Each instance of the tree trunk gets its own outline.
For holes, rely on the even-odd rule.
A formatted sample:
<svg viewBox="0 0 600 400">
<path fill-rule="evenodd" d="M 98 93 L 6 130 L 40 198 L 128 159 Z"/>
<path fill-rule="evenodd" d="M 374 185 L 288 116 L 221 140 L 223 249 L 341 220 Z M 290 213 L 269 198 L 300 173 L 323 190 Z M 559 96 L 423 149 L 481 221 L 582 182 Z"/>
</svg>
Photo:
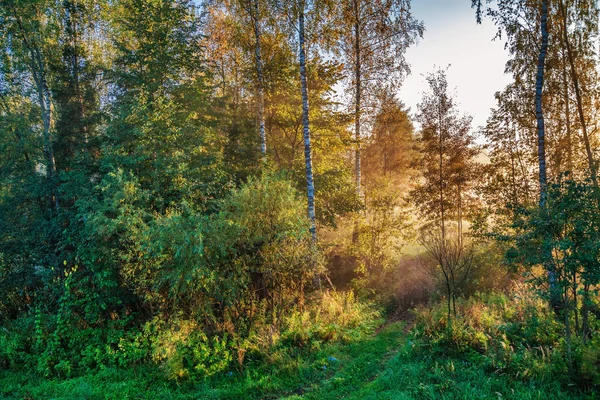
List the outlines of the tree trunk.
<svg viewBox="0 0 600 400">
<path fill-rule="evenodd" d="M 353 4 L 354 10 L 354 37 L 355 41 L 354 45 L 355 57 L 355 108 L 354 112 L 355 116 L 355 139 L 356 143 L 355 156 L 355 173 L 356 177 L 357 193 L 360 199 L 361 193 L 361 157 L 360 153 L 361 143 L 360 125 L 361 115 L 361 98 L 362 94 L 361 79 L 361 58 L 360 35 L 360 17 L 359 13 L 358 0 L 354 0 Z"/>
<path fill-rule="evenodd" d="M 445 227 L 445 218 L 444 195 L 443 168 L 443 163 L 444 143 L 441 123 L 441 115 L 438 115 L 439 144 L 439 188 L 440 210 L 441 224 L 442 246 L 445 246 L 445 240 L 446 236 Z M 439 109 L 441 110 L 441 104 Z"/>
<path fill-rule="evenodd" d="M 51 186 L 51 198 L 55 211 L 59 211 L 59 200 L 57 188 L 55 159 L 51 134 L 51 101 L 50 92 L 47 83 L 45 66 L 43 60 L 40 49 L 37 43 L 30 41 L 27 30 L 17 10 L 13 9 L 12 12 L 16 22 L 24 45 L 31 58 L 30 62 L 28 66 L 35 82 L 38 100 L 41 112 L 43 130 L 42 134 L 43 144 L 43 153 L 46 160 L 46 174 Z"/>
<path fill-rule="evenodd" d="M 529 184 L 528 173 L 523 159 L 523 155 L 521 150 L 519 150 L 519 147 L 516 128 L 514 131 L 514 141 L 513 143 L 520 171 L 524 184 L 525 196 L 524 200 L 526 205 L 532 204 L 530 197 L 531 192 Z"/>
<path fill-rule="evenodd" d="M 590 295 L 589 297 L 590 285 L 588 284 L 584 284 L 583 292 L 582 307 L 582 331 L 581 336 L 585 345 L 590 337 L 589 320 L 589 313 Z"/>
<path fill-rule="evenodd" d="M 518 199 L 519 199 L 518 195 L 516 175 L 515 158 L 513 143 L 511 143 L 509 148 L 510 153 L 511 167 L 511 175 L 512 197 L 512 201 L 514 207 L 518 204 Z M 512 139 L 516 142 L 516 138 Z M 513 136 L 514 134 L 514 129 L 513 131 Z"/>
<path fill-rule="evenodd" d="M 567 170 L 572 174 L 574 170 L 573 165 L 573 155 L 572 142 L 570 114 L 570 108 L 569 91 L 567 75 L 566 58 L 563 50 L 563 58 L 562 75 L 564 90 L 565 114 L 566 131 L 567 139 Z"/>
<path fill-rule="evenodd" d="M 542 212 L 546 213 L 547 193 L 547 175 L 546 166 L 545 139 L 544 120 L 542 104 L 542 99 L 544 79 L 544 71 L 545 63 L 548 47 L 548 32 L 547 28 L 548 12 L 548 0 L 543 0 L 541 14 L 541 46 L 538 60 L 536 82 L 536 91 L 535 96 L 538 142 L 539 177 L 540 195 L 539 204 Z M 550 303 L 554 310 L 558 312 L 560 308 L 560 294 L 557 289 L 556 284 L 556 273 L 553 268 L 551 254 L 544 254 L 545 266 L 548 275 L 550 298 Z"/>
<path fill-rule="evenodd" d="M 78 104 L 78 120 L 79 127 L 83 133 L 84 147 L 83 149 L 87 157 L 89 139 L 87 125 L 85 122 L 85 106 L 81 89 L 80 81 L 79 62 L 77 31 L 77 20 L 73 16 L 73 12 L 77 12 L 76 5 L 69 2 L 64 2 L 65 12 L 65 21 L 67 34 L 70 40 L 70 44 L 72 48 L 72 54 L 68 61 L 71 65 L 73 83 Z"/>
<path fill-rule="evenodd" d="M 548 48 L 548 33 L 547 29 L 548 7 L 548 0 L 542 0 L 541 31 L 542 36 L 541 47 L 538 59 L 536 83 L 536 91 L 535 95 L 536 113 L 538 140 L 539 181 L 540 189 L 540 206 L 545 208 L 547 197 L 547 176 L 546 165 L 545 140 L 544 119 L 542 105 L 542 99 L 544 79 L 544 74 L 545 60 Z"/>
<path fill-rule="evenodd" d="M 46 77 L 46 72 L 41 54 L 39 48 L 25 40 L 26 45 L 29 49 L 32 59 L 31 66 L 34 79 L 36 86 L 43 125 L 43 153 L 46 160 L 46 174 L 50 182 L 52 189 L 52 199 L 56 212 L 59 208 L 59 200 L 56 188 L 56 170 L 55 159 L 52 140 L 50 129 L 51 129 L 51 99 Z M 26 33 L 21 24 L 20 25 L 24 39 L 26 38 Z"/>
<path fill-rule="evenodd" d="M 312 236 L 313 242 L 317 241 L 314 196 L 314 184 L 312 167 L 311 144 L 309 125 L 309 110 L 307 80 L 304 28 L 304 8 L 302 4 L 299 14 L 299 56 L 301 83 L 302 99 L 302 117 L 305 161 L 307 188 L 308 212 L 308 217 L 311 223 L 310 230 Z"/>
<path fill-rule="evenodd" d="M 458 200 L 457 208 L 458 208 L 457 228 L 458 236 L 458 242 L 462 247 L 462 235 L 463 231 L 462 220 L 463 220 L 462 213 L 462 191 L 460 183 L 459 183 L 457 188 Z"/>
<path fill-rule="evenodd" d="M 264 160 L 266 158 L 266 137 L 264 111 L 264 86 L 263 69 L 261 49 L 261 34 L 259 20 L 259 4 L 258 0 L 253 0 L 253 9 L 250 13 L 254 24 L 253 26 L 255 38 L 255 52 L 257 76 L 258 108 L 258 116 L 261 151 Z"/>
<path fill-rule="evenodd" d="M 564 296 L 563 313 L 565 329 L 565 339 L 567 347 L 567 353 L 568 369 L 570 374 L 573 374 L 573 369 L 572 350 L 571 345 L 572 341 L 571 334 L 571 330 L 569 314 L 570 305 L 568 299 L 568 289 L 569 288 L 565 287 Z"/>
<path fill-rule="evenodd" d="M 354 106 L 355 128 L 355 168 L 356 190 L 358 199 L 361 199 L 363 195 L 361 184 L 361 135 L 360 130 L 362 98 L 361 73 L 360 25 L 359 0 L 353 0 L 354 22 L 354 41 L 355 63 L 354 68 L 355 78 L 355 102 Z M 352 243 L 357 244 L 359 237 L 359 223 L 358 218 L 354 222 L 354 228 L 352 236 Z"/>
<path fill-rule="evenodd" d="M 575 325 L 574 330 L 578 335 L 580 332 L 579 313 L 578 290 L 579 283 L 577 277 L 577 271 L 573 271 L 571 288 L 573 299 L 574 321 Z"/>
<path fill-rule="evenodd" d="M 51 103 L 49 90 L 46 83 L 45 72 L 41 69 L 39 78 L 40 84 L 38 84 L 38 99 L 40 104 L 43 123 L 43 153 L 47 161 L 47 169 L 46 174 L 51 183 L 52 191 L 52 198 L 55 210 L 58 211 L 59 207 L 59 200 L 56 188 L 56 170 L 55 159 L 52 140 L 50 131 L 51 119 Z"/>
</svg>

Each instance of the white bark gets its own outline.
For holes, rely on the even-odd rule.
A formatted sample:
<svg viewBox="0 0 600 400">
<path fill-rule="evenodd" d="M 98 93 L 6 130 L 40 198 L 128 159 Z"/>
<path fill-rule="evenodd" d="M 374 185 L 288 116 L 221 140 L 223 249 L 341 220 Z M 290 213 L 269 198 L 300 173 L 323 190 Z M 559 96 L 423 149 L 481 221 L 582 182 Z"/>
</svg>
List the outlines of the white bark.
<svg viewBox="0 0 600 400">
<path fill-rule="evenodd" d="M 58 193 L 56 189 L 56 169 L 51 132 L 51 100 L 50 91 L 47 84 L 46 71 L 41 51 L 38 45 L 29 39 L 27 30 L 26 30 L 20 17 L 16 14 L 15 17 L 24 46 L 29 53 L 30 59 L 28 65 L 36 86 L 37 95 L 41 113 L 43 130 L 42 134 L 43 140 L 43 153 L 46 160 L 46 174 L 51 183 L 52 189 L 52 198 L 55 210 L 59 210 L 59 202 Z"/>
<path fill-rule="evenodd" d="M 261 153 L 264 159 L 266 156 L 266 137 L 264 111 L 264 86 L 263 67 L 261 49 L 261 34 L 259 20 L 259 0 L 253 0 L 252 8 L 250 12 L 253 22 L 253 26 L 255 38 L 255 53 L 257 76 L 258 112 L 259 131 L 261 143 Z"/>
<path fill-rule="evenodd" d="M 316 243 L 316 225 L 314 195 L 314 184 L 312 166 L 311 143 L 309 124 L 309 110 L 307 80 L 306 61 L 304 30 L 304 10 L 302 6 L 299 12 L 299 56 L 301 83 L 302 99 L 302 117 L 305 161 L 307 188 L 308 212 L 308 217 L 311 222 L 310 231 L 313 239 Z"/>
</svg>

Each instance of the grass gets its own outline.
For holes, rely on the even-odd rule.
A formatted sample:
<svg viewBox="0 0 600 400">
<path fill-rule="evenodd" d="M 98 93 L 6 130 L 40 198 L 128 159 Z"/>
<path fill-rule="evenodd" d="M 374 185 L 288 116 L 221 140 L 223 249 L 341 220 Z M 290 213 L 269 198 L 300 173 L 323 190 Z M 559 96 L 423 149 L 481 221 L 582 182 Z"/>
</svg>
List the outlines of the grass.
<svg viewBox="0 0 600 400">
<path fill-rule="evenodd" d="M 229 371 L 204 381 L 188 382 L 165 381 L 163 372 L 157 367 L 144 366 L 128 370 L 105 369 L 95 374 L 66 380 L 47 380 L 26 372 L 0 371 L 0 398 L 13 399 L 249 399 L 478 399 L 597 399 L 597 394 L 571 391 L 555 382 L 540 382 L 533 380 L 519 380 L 486 369 L 484 357 L 477 353 L 465 355 L 447 353 L 415 340 L 407 333 L 403 323 L 391 323 L 368 335 L 346 343 L 322 344 L 317 350 L 292 349 L 288 348 L 274 353 L 271 361 L 250 362 L 243 372 Z"/>
</svg>

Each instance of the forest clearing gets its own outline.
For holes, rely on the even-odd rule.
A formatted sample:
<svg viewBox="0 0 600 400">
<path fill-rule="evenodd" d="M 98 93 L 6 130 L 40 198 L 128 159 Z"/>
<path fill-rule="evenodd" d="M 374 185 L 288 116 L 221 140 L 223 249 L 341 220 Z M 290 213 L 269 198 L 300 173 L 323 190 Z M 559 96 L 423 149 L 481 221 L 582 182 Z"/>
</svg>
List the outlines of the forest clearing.
<svg viewBox="0 0 600 400">
<path fill-rule="evenodd" d="M 600 392 L 600 191 L 598 183 L 600 88 L 599 2 L 583 0 L 0 0 L 0 399 L 596 399 Z"/>
</svg>

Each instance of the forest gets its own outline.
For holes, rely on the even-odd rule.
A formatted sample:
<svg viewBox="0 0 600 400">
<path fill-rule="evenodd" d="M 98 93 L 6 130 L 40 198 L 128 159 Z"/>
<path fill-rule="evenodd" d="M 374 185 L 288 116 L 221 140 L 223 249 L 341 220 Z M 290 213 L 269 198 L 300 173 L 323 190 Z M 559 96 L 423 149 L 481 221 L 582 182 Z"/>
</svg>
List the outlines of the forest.
<svg viewBox="0 0 600 400">
<path fill-rule="evenodd" d="M 492 23 L 510 58 L 504 68 L 511 82 L 498 92 L 484 127 L 475 127 L 469 109 L 462 109 L 447 67 L 413 71 L 408 51 L 427 36 L 428 23 L 417 18 L 407 0 L 0 0 L 0 399 L 593 399 L 600 388 L 600 111 L 599 4 L 592 0 L 462 0 L 474 24 Z M 422 74 L 427 87 L 414 110 L 398 99 L 408 74 Z"/>
</svg>

